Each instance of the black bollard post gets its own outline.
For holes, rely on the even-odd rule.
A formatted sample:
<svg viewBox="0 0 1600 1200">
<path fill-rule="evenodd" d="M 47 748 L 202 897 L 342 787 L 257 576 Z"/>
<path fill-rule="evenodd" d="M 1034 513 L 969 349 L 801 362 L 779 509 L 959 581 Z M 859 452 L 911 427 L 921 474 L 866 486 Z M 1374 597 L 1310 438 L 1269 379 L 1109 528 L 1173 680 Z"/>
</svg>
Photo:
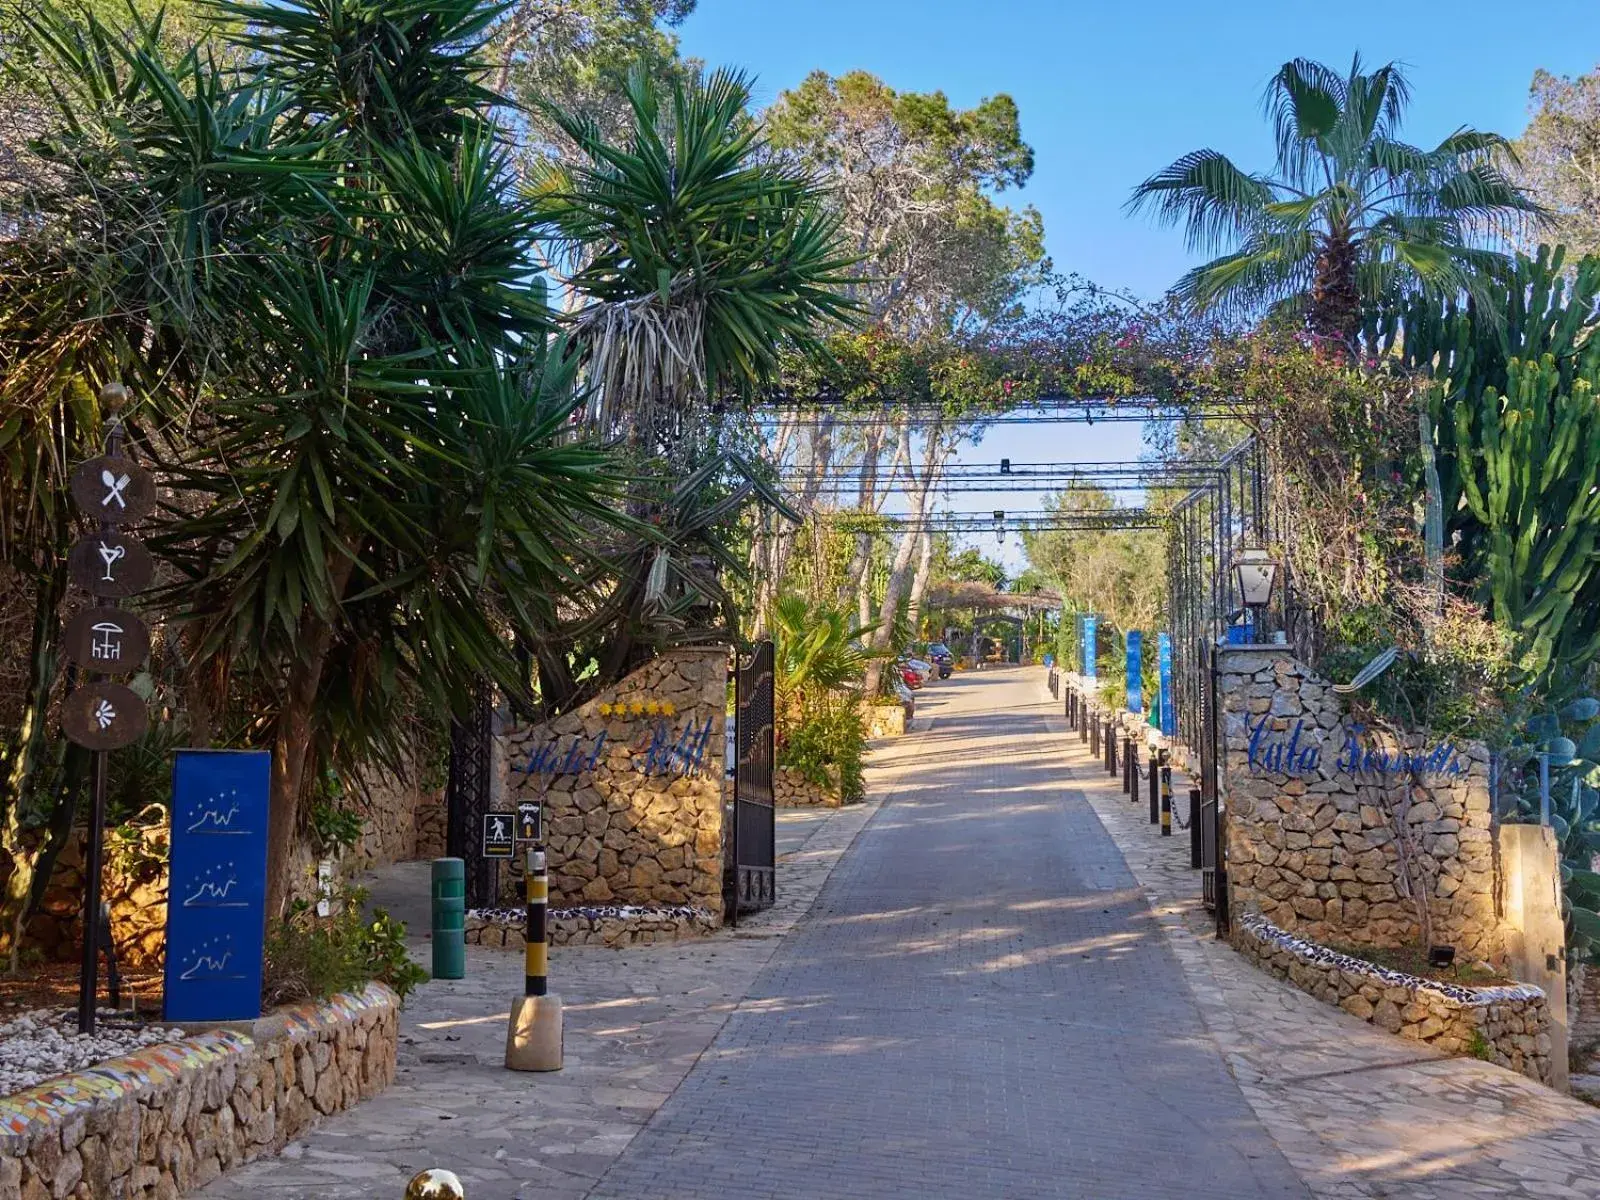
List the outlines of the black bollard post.
<svg viewBox="0 0 1600 1200">
<path fill-rule="evenodd" d="M 1151 824 L 1157 824 L 1159 820 L 1159 783 L 1158 752 L 1152 749 L 1148 762 L 1148 783 L 1149 819 Z"/>
<path fill-rule="evenodd" d="M 1134 767 L 1134 744 L 1131 737 L 1125 737 L 1123 748 L 1123 791 L 1125 795 L 1131 795 L 1133 790 Z"/>
<path fill-rule="evenodd" d="M 1172 791 L 1171 768 L 1168 764 L 1167 751 L 1162 751 L 1160 758 L 1160 812 L 1161 836 L 1172 836 Z"/>
<path fill-rule="evenodd" d="M 1189 826 L 1191 846 L 1191 868 L 1200 869 L 1203 865 L 1201 808 L 1202 804 L 1202 791 L 1197 788 L 1191 788 L 1189 794 Z"/>
<path fill-rule="evenodd" d="M 1108 775 L 1115 775 L 1117 771 L 1117 747 L 1113 724 L 1108 719 L 1105 737 L 1106 743 L 1106 766 Z"/>
</svg>

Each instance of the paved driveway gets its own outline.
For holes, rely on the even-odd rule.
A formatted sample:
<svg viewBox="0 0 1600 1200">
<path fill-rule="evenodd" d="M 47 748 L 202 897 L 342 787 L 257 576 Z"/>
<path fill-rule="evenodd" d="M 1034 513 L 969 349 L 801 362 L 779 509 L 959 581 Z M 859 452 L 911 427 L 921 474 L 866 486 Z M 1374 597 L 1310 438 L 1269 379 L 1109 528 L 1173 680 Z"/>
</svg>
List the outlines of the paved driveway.
<svg viewBox="0 0 1600 1200">
<path fill-rule="evenodd" d="M 1081 794 L 1068 785 L 1038 697 L 1037 672 L 1002 670 L 965 675 L 922 693 L 918 713 L 932 728 L 897 745 L 876 782 L 889 798 L 825 885 L 813 910 L 782 942 L 712 1046 L 605 1175 L 590 1196 L 630 1200 L 711 1198 L 1048 1197 L 1156 1200 L 1163 1197 L 1301 1197 L 1309 1194 L 1251 1112 L 1204 1027 L 1182 971 L 1115 846 Z"/>
</svg>

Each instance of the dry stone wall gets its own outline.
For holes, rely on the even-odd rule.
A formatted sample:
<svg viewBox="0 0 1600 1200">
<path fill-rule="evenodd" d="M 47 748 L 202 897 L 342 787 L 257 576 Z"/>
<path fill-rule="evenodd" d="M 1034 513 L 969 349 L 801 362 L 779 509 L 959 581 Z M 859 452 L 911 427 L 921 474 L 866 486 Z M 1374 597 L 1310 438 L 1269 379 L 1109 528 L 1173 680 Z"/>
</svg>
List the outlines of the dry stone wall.
<svg viewBox="0 0 1600 1200">
<path fill-rule="evenodd" d="M 278 1151 L 320 1119 L 374 1095 L 394 1080 L 399 1000 L 387 987 L 374 983 L 361 992 L 285 1009 L 255 1023 L 249 1033 L 225 1029 L 159 1045 L 0 1099 L 0 1200 L 166 1200 L 204 1185 L 235 1166 Z"/>
<path fill-rule="evenodd" d="M 567 909 L 551 909 L 547 915 L 546 936 L 549 945 L 593 945 L 611 948 L 684 940 L 709 934 L 721 926 L 720 915 L 709 910 L 685 906 L 644 908 L 612 905 Z M 471 910 L 465 920 L 465 943 L 522 951 L 525 946 L 526 913 L 518 909 Z"/>
<path fill-rule="evenodd" d="M 1486 747 L 1364 729 L 1329 685 L 1283 650 L 1224 648 L 1220 654 L 1220 692 L 1225 736 L 1224 779 L 1230 902 L 1235 912 L 1258 912 L 1277 926 L 1324 944 L 1386 947 L 1418 942 L 1423 933 L 1416 897 L 1427 904 L 1433 943 L 1453 945 L 1465 961 L 1502 962 L 1503 949 L 1495 905 L 1496 888 Z"/>
<path fill-rule="evenodd" d="M 774 770 L 774 800 L 777 807 L 840 807 L 842 803 L 842 791 L 836 769 L 830 769 L 830 781 L 828 785 L 818 784 L 794 768 L 779 767 Z"/>
<path fill-rule="evenodd" d="M 1258 915 L 1248 914 L 1234 921 L 1231 938 L 1241 953 L 1263 969 L 1366 1022 L 1450 1054 L 1473 1054 L 1551 1085 L 1553 1064 L 1547 996 L 1532 985 L 1465 987 L 1411 976 L 1333 951 L 1285 932 Z"/>
<path fill-rule="evenodd" d="M 542 802 L 552 907 L 567 908 L 614 902 L 638 906 L 683 905 L 720 913 L 723 869 L 723 786 L 724 734 L 728 696 L 728 650 L 722 646 L 670 650 L 578 709 L 543 725 L 510 727 L 503 736 L 508 776 L 508 801 L 535 800 Z M 502 875 L 503 900 L 514 902 L 521 886 L 516 863 Z"/>
</svg>

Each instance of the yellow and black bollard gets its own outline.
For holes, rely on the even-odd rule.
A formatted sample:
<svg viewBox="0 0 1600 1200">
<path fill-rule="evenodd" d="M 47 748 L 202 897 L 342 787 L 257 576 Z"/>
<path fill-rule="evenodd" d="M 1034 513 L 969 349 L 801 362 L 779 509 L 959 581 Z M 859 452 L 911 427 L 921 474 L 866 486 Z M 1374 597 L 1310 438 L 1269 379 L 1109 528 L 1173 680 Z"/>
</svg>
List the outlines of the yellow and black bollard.
<svg viewBox="0 0 1600 1200">
<path fill-rule="evenodd" d="M 1171 836 L 1173 819 L 1172 814 L 1172 791 L 1171 768 L 1168 762 L 1167 752 L 1163 750 L 1160 755 L 1160 819 L 1162 836 Z"/>
<path fill-rule="evenodd" d="M 559 996 L 548 991 L 548 953 L 547 930 L 548 884 L 546 857 L 543 847 L 537 845 L 527 851 L 525 874 L 527 890 L 527 920 L 525 934 L 525 994 L 512 1006 L 506 1046 L 506 1065 L 509 1069 L 527 1071 L 559 1071 L 563 1064 L 563 1034 L 562 1003 Z"/>
</svg>

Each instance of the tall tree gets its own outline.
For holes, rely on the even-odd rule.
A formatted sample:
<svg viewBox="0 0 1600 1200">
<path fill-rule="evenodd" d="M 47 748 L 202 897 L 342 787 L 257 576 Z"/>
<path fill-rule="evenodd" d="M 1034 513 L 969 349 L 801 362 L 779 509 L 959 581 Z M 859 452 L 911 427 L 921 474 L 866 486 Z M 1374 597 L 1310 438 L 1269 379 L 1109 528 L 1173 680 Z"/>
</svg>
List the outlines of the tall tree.
<svg viewBox="0 0 1600 1200">
<path fill-rule="evenodd" d="M 1600 251 L 1600 70 L 1574 77 L 1559 77 L 1540 69 L 1535 74 L 1530 89 L 1531 121 L 1515 145 L 1520 165 L 1516 178 L 1552 215 L 1545 239 L 1564 244 L 1575 257 Z"/>
<path fill-rule="evenodd" d="M 1188 272 L 1175 286 L 1177 294 L 1200 309 L 1252 314 L 1285 302 L 1303 307 L 1306 325 L 1316 335 L 1348 343 L 1358 332 L 1363 307 L 1410 285 L 1448 294 L 1483 292 L 1486 269 L 1504 265 L 1504 256 L 1486 247 L 1491 238 L 1519 220 L 1542 217 L 1540 206 L 1500 171 L 1498 158 L 1515 159 L 1511 146 L 1499 135 L 1462 127 L 1428 150 L 1398 140 L 1411 93 L 1404 71 L 1393 62 L 1367 74 L 1358 55 L 1347 73 L 1302 58 L 1285 63 L 1269 84 L 1263 102 L 1273 126 L 1276 157 L 1271 173 L 1248 172 L 1214 149 L 1193 150 L 1137 186 L 1128 207 L 1153 212 L 1162 223 L 1183 225 L 1191 248 L 1222 255 Z"/>
<path fill-rule="evenodd" d="M 857 285 L 857 295 L 871 316 L 905 335 L 949 331 L 952 326 L 986 323 L 1011 307 L 1046 265 L 1041 217 L 1034 208 L 1012 209 L 997 202 L 992 195 L 1025 184 L 1033 170 L 1033 151 L 1022 139 L 1019 110 L 1011 97 L 1000 93 L 965 111 L 954 107 L 943 93 L 898 92 L 873 75 L 858 70 L 835 78 L 818 70 L 793 90 L 784 92 L 764 116 L 774 148 L 794 157 L 831 185 L 845 233 L 869 277 Z"/>
</svg>

